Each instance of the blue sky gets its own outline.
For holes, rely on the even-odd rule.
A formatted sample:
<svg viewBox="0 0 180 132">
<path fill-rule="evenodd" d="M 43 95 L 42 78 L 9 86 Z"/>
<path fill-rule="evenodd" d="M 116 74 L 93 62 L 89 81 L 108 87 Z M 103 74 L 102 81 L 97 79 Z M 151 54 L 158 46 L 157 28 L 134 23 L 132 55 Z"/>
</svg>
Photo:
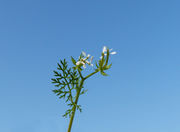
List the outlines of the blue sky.
<svg viewBox="0 0 180 132">
<path fill-rule="evenodd" d="M 29 1 L 25 0 L 0 0 L 0 7 L 0 83 L 0 125 L 1 123 L 0 131 L 5 132 L 66 132 L 69 120 L 61 117 L 67 108 L 63 100 L 60 100 L 50 91 L 55 88 L 51 83 L 51 79 L 57 63 L 61 59 L 66 58 L 70 63 L 70 56 L 77 58 L 82 50 L 95 56 L 95 60 L 99 58 L 101 50 L 104 45 L 114 49 L 118 54 L 111 57 L 112 67 L 108 72 L 109 76 L 105 78 L 99 74 L 95 75 L 84 84 L 88 90 L 87 94 L 80 97 L 79 103 L 82 105 L 83 111 L 82 113 L 77 112 L 74 121 L 72 132 L 180 132 L 180 66 L 180 1 L 176 0 L 111 0 L 75 0 L 33 0 Z"/>
</svg>

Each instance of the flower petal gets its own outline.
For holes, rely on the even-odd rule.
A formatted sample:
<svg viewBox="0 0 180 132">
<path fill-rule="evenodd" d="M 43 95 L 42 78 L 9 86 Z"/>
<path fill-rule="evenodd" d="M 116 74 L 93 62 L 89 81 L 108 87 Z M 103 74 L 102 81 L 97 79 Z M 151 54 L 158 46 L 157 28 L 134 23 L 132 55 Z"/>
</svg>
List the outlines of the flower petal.
<svg viewBox="0 0 180 132">
<path fill-rule="evenodd" d="M 105 45 L 103 48 L 103 51 L 101 52 L 105 53 L 107 51 L 107 47 Z"/>
<path fill-rule="evenodd" d="M 117 53 L 115 52 L 111 52 L 112 53 L 109 53 L 113 55 Z"/>
<path fill-rule="evenodd" d="M 81 64 L 81 61 L 79 61 L 77 62 L 76 63 L 77 66 Z"/>
<path fill-rule="evenodd" d="M 86 66 L 87 65 L 83 64 L 83 68 L 86 68 Z"/>
<path fill-rule="evenodd" d="M 90 62 L 86 60 L 85 62 L 89 65 L 90 65 Z"/>
<path fill-rule="evenodd" d="M 93 55 L 90 60 L 90 64 L 91 63 L 93 59 Z"/>
<path fill-rule="evenodd" d="M 81 64 L 85 65 L 86 64 L 82 61 L 81 60 Z"/>
<path fill-rule="evenodd" d="M 82 50 L 82 54 L 85 58 L 86 54 L 84 51 L 83 52 Z"/>
</svg>

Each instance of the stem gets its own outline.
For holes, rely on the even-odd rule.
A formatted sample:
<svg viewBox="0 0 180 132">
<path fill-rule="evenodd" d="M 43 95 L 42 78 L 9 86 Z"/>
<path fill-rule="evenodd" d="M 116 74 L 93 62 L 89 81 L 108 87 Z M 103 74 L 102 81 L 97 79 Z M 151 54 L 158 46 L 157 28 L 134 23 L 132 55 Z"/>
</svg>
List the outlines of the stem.
<svg viewBox="0 0 180 132">
<path fill-rule="evenodd" d="M 109 58 L 109 50 L 108 48 L 107 53 L 106 62 L 104 66 L 105 68 L 107 66 Z"/>
<path fill-rule="evenodd" d="M 83 77 L 80 70 L 78 68 L 78 72 L 82 80 L 83 79 L 85 78 Z"/>
<path fill-rule="evenodd" d="M 68 131 L 69 132 L 71 132 L 72 125 L 74 117 L 76 110 L 76 108 L 80 94 L 84 81 L 84 79 L 82 79 L 80 83 L 79 90 L 77 92 L 75 101 L 75 105 L 73 107 L 72 113 L 69 124 Z"/>
<path fill-rule="evenodd" d="M 65 77 L 64 79 L 67 84 L 70 94 L 71 95 L 71 89 L 67 80 L 66 79 Z M 72 104 L 73 102 L 72 95 L 71 97 L 70 95 L 70 100 Z"/>
<path fill-rule="evenodd" d="M 98 72 L 99 71 L 96 71 L 86 76 L 84 79 L 86 79 Z"/>
<path fill-rule="evenodd" d="M 99 71 L 96 71 L 88 75 L 84 78 L 79 70 L 78 71 L 80 75 L 81 79 L 81 80 L 79 88 L 76 94 L 76 98 L 74 103 L 75 105 L 73 107 L 72 111 L 72 115 L 71 115 L 68 129 L 68 132 L 71 132 L 72 125 L 74 118 L 75 114 L 78 101 L 82 87 L 85 79 L 86 79 L 98 72 Z"/>
</svg>

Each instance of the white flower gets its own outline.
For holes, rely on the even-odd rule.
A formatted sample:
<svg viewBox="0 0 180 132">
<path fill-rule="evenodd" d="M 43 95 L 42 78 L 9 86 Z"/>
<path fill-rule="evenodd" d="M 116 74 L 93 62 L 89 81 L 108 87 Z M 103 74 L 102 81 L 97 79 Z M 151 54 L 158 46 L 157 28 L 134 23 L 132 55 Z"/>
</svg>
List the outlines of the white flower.
<svg viewBox="0 0 180 132">
<path fill-rule="evenodd" d="M 85 68 L 86 68 L 86 64 L 93 66 L 93 64 L 91 64 L 93 57 L 94 56 L 91 57 L 90 62 L 88 60 L 90 56 L 90 54 L 86 55 L 85 51 L 84 53 L 83 51 L 82 54 L 84 58 L 80 58 L 79 56 L 79 61 L 77 62 L 76 63 L 77 66 L 81 65 Z"/>
<path fill-rule="evenodd" d="M 102 52 L 104 55 L 105 57 L 107 54 L 107 50 L 108 48 L 105 46 L 104 45 Z M 116 54 L 115 50 L 114 52 L 111 52 L 109 53 L 113 55 Z M 108 49 L 110 50 L 108 51 L 112 51 L 112 49 Z M 99 58 L 102 59 L 102 56 Z"/>
<path fill-rule="evenodd" d="M 77 62 L 76 63 L 77 66 L 81 64 L 81 61 L 79 61 Z"/>
<path fill-rule="evenodd" d="M 108 47 L 104 46 L 102 51 L 103 53 L 107 52 L 107 48 Z"/>
<path fill-rule="evenodd" d="M 91 64 L 92 60 L 93 57 L 91 57 L 90 61 L 85 60 L 85 61 L 88 65 L 93 66 L 92 62 Z"/>
<path fill-rule="evenodd" d="M 81 60 L 77 62 L 76 63 L 77 67 L 78 66 L 82 64 L 82 65 L 85 69 L 86 67 L 85 63 Z"/>
<path fill-rule="evenodd" d="M 106 56 L 107 54 L 106 53 L 108 48 L 105 46 L 103 48 L 103 52 Z M 116 54 L 115 50 L 114 52 L 109 53 L 113 55 L 114 54 Z M 112 51 L 112 49 L 108 50 L 111 51 Z"/>
<path fill-rule="evenodd" d="M 106 53 L 108 48 L 105 46 L 104 45 L 102 52 L 105 56 L 108 54 Z M 114 52 L 111 52 L 109 53 L 113 55 L 116 54 L 115 50 Z M 108 50 L 111 51 L 112 51 L 112 49 Z M 102 56 L 99 58 L 102 59 Z"/>
<path fill-rule="evenodd" d="M 84 68 L 86 68 L 86 66 L 84 62 L 82 62 Z"/>
</svg>

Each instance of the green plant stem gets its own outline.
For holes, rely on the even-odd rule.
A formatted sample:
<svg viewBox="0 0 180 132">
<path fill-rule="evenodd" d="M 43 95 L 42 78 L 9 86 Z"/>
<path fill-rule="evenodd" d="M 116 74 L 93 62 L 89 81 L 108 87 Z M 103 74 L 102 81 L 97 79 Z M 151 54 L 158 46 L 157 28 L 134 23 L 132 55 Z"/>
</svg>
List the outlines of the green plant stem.
<svg viewBox="0 0 180 132">
<path fill-rule="evenodd" d="M 85 78 L 83 77 L 80 70 L 78 68 L 78 72 L 82 80 L 83 79 Z"/>
<path fill-rule="evenodd" d="M 98 72 L 99 71 L 96 71 L 88 75 L 84 78 L 79 70 L 78 71 L 80 75 L 81 79 L 81 80 L 79 88 L 76 94 L 76 98 L 74 103 L 75 103 L 72 110 L 72 115 L 71 115 L 68 129 L 68 132 L 71 132 L 72 125 L 74 118 L 76 110 L 77 105 L 81 90 L 83 86 L 83 84 L 85 80 L 86 79 Z"/>
<path fill-rule="evenodd" d="M 84 81 L 84 79 L 82 79 L 80 83 L 80 85 L 76 95 L 75 104 L 73 107 L 72 113 L 69 124 L 68 131 L 69 132 L 71 132 L 72 125 L 74 117 L 76 110 L 77 105 L 80 94 Z"/>
<path fill-rule="evenodd" d="M 70 95 L 73 95 L 71 93 L 71 89 L 67 80 L 67 79 L 64 78 L 64 79 L 67 84 L 70 94 Z M 72 104 L 73 102 L 72 96 L 70 96 L 70 100 Z"/>
<path fill-rule="evenodd" d="M 96 71 L 86 76 L 84 79 L 86 79 L 98 72 L 99 71 Z"/>
<path fill-rule="evenodd" d="M 107 66 L 109 58 L 109 50 L 108 48 L 107 53 L 106 62 L 104 66 L 105 68 Z"/>
</svg>

